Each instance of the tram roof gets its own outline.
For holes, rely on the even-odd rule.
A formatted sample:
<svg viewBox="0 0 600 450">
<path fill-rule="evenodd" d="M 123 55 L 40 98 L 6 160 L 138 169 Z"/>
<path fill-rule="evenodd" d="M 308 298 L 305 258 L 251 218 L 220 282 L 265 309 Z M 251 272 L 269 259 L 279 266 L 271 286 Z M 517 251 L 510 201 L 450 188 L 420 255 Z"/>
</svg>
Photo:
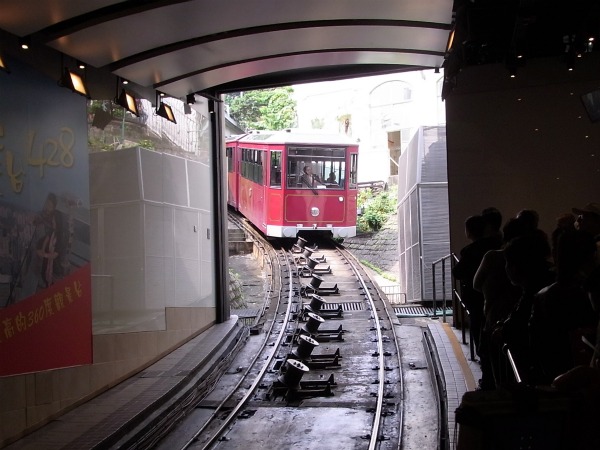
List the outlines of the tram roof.
<svg viewBox="0 0 600 450">
<path fill-rule="evenodd" d="M 516 52 L 522 50 L 527 58 L 565 54 L 567 43 L 570 48 L 581 46 L 590 34 L 598 34 L 600 3 L 596 0 L 373 0 L 324 1 L 320 0 L 158 0 L 0 0 L 0 52 L 22 59 L 55 77 L 62 72 L 62 65 L 80 61 L 88 65 L 87 82 L 92 85 L 91 94 L 97 98 L 111 98 L 114 94 L 115 76 L 132 81 L 132 88 L 151 100 L 156 90 L 178 99 L 196 93 L 207 95 L 248 89 L 444 67 L 446 77 L 455 75 L 461 66 L 504 62 Z M 19 39 L 31 40 L 31 50 L 26 54 L 19 49 Z M 455 33 L 452 49 L 446 50 L 452 29 Z"/>
<path fill-rule="evenodd" d="M 233 136 L 227 139 L 228 143 L 232 141 L 273 144 L 281 144 L 314 145 L 359 146 L 356 141 L 343 134 L 339 134 L 317 130 L 287 129 L 278 131 L 260 131 L 241 135 Z"/>
</svg>

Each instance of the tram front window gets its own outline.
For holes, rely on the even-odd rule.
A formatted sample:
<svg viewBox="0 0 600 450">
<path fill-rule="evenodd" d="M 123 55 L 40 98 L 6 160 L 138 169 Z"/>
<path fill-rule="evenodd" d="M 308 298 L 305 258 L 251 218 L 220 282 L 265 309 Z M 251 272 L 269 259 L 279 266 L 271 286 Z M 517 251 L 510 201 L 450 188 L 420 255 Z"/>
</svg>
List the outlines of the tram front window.
<svg viewBox="0 0 600 450">
<path fill-rule="evenodd" d="M 287 172 L 287 187 L 298 189 L 343 189 L 345 184 L 345 165 L 346 148 L 301 147 L 289 147 L 287 158 L 288 163 Z"/>
</svg>

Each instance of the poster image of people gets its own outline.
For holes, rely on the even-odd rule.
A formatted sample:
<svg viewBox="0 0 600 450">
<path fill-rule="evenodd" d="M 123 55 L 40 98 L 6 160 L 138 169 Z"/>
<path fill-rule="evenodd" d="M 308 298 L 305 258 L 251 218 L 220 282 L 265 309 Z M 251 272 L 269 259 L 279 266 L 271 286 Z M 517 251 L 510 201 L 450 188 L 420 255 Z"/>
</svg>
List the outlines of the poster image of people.
<svg viewBox="0 0 600 450">
<path fill-rule="evenodd" d="M 54 192 L 49 192 L 39 212 L 27 212 L 5 205 L 0 205 L 0 307 L 10 306 L 52 285 L 86 263 L 88 259 L 89 243 L 88 226 L 78 218 L 88 214 L 74 198 L 60 198 Z"/>
<path fill-rule="evenodd" d="M 55 81 L 25 65 L 16 63 L 12 66 L 15 77 L 5 77 L 0 84 L 0 219 L 0 377 L 92 363 L 90 230 L 89 181 L 89 163 L 87 131 L 86 99 L 58 86 Z"/>
</svg>

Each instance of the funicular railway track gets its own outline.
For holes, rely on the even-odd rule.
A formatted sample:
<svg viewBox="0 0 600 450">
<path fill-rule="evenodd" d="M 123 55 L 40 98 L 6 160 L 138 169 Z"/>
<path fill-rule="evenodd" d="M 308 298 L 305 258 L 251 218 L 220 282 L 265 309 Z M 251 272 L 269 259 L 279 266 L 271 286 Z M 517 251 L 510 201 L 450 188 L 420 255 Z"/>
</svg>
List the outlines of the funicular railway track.
<svg viewBox="0 0 600 450">
<path fill-rule="evenodd" d="M 206 449 L 212 448 L 235 449 L 273 448 L 366 449 L 401 449 L 403 393 L 400 357 L 392 319 L 393 313 L 366 272 L 350 254 L 334 242 L 305 242 L 298 240 L 293 246 L 281 242 L 269 243 L 253 231 L 246 230 L 263 250 L 272 274 L 263 309 L 245 346 L 213 391 L 196 406 L 196 414 L 191 414 L 158 448 Z"/>
</svg>

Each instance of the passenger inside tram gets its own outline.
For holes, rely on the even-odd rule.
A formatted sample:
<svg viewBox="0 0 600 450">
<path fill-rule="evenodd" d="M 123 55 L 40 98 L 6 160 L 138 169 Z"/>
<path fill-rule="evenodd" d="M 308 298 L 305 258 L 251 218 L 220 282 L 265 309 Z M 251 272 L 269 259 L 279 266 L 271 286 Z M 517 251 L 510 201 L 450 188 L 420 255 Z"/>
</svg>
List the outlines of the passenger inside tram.
<svg viewBox="0 0 600 450">
<path fill-rule="evenodd" d="M 326 181 L 327 183 L 332 184 L 337 184 L 336 174 L 332 171 L 329 175 Z"/>
</svg>

